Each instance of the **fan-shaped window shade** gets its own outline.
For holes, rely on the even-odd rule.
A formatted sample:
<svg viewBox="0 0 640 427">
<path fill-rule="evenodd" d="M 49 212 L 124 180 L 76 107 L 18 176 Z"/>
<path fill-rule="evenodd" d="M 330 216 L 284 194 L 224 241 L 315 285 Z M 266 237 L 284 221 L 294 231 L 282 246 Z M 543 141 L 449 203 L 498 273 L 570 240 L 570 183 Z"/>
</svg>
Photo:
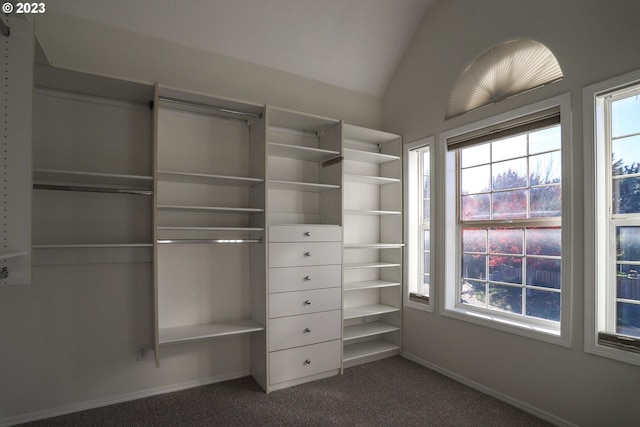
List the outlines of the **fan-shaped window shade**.
<svg viewBox="0 0 640 427">
<path fill-rule="evenodd" d="M 540 43 L 532 40 L 514 40 L 497 45 L 480 56 L 468 67 L 458 79 L 450 96 L 446 119 L 448 119 L 482 106 L 490 104 L 523 92 L 561 79 L 563 74 L 557 60 L 550 50 Z"/>
</svg>

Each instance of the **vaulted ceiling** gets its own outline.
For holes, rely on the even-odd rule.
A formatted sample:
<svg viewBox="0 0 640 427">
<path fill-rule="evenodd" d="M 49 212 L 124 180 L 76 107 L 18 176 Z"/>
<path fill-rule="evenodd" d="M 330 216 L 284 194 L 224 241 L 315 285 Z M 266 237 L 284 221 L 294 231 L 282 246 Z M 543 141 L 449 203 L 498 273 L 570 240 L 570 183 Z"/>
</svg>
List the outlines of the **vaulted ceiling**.
<svg viewBox="0 0 640 427">
<path fill-rule="evenodd" d="M 175 42 L 183 45 L 233 57 L 375 96 L 382 96 L 387 85 L 410 40 L 426 11 L 436 0 L 163 0 L 57 0 L 46 3 L 48 9 L 91 21 Z"/>
</svg>

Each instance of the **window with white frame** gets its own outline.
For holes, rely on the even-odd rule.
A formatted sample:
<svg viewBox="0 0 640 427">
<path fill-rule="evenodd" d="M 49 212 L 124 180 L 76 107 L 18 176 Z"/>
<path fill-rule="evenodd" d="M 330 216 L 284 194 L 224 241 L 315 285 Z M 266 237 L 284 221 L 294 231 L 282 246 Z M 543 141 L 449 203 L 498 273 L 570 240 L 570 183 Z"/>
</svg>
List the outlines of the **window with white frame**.
<svg viewBox="0 0 640 427">
<path fill-rule="evenodd" d="M 586 347 L 588 351 L 640 365 L 640 72 L 584 89 L 585 90 L 585 117 L 585 136 L 591 140 L 586 155 L 586 198 L 589 215 L 586 220 L 586 240 L 593 242 L 587 253 L 587 328 Z"/>
<path fill-rule="evenodd" d="M 423 310 L 434 311 L 431 303 L 431 220 L 431 145 L 434 139 L 430 137 L 405 145 L 405 158 L 406 212 L 405 231 L 406 251 L 405 264 L 406 268 L 407 288 L 405 294 L 405 305 Z"/>
<path fill-rule="evenodd" d="M 569 107 L 567 95 L 445 133 L 441 140 L 447 145 L 446 204 L 446 285 L 444 314 L 561 344 L 568 345 L 568 329 L 561 326 L 568 321 L 568 285 L 563 267 L 567 255 L 563 219 L 565 212 L 563 177 L 567 176 L 562 150 L 567 134 L 564 129 L 568 122 L 563 117 Z"/>
</svg>

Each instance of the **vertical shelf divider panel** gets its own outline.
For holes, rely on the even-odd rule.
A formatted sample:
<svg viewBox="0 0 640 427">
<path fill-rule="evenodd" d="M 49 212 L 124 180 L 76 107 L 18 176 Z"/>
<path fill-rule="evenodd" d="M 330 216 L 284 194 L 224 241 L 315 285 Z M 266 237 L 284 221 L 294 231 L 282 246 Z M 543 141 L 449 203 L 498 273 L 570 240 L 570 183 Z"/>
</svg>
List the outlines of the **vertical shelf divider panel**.
<svg viewBox="0 0 640 427">
<path fill-rule="evenodd" d="M 342 121 L 305 114 L 273 107 L 267 107 L 267 222 L 268 248 L 267 265 L 268 275 L 266 312 L 267 326 L 265 337 L 265 388 L 268 392 L 341 373 L 342 303 Z"/>
<path fill-rule="evenodd" d="M 343 301 L 344 319 L 343 342 L 343 366 L 347 367 L 399 354 L 401 349 L 402 305 L 402 250 L 403 246 L 402 219 L 402 142 L 398 135 L 346 124 L 344 128 L 344 266 Z"/>
<path fill-rule="evenodd" d="M 264 317 L 258 308 L 265 305 L 265 202 L 265 141 L 264 106 L 156 86 L 156 140 L 154 164 L 155 205 L 154 216 L 154 243 L 156 260 L 155 292 L 156 316 L 156 348 L 159 354 L 162 346 L 234 336 L 257 336 L 257 344 L 250 340 L 252 354 L 259 346 L 260 334 L 264 335 Z"/>
</svg>

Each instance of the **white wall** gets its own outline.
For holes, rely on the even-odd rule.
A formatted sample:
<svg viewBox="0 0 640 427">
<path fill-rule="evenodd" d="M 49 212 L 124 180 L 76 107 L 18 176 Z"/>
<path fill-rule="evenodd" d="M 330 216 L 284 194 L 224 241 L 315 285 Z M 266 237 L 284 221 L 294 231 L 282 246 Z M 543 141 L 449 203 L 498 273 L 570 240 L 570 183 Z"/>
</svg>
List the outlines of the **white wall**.
<svg viewBox="0 0 640 427">
<path fill-rule="evenodd" d="M 54 265 L 33 267 L 32 286 L 0 288 L 0 425 L 16 423 L 184 387 L 249 374 L 249 337 L 222 338 L 214 341 L 162 347 L 160 369 L 155 368 L 152 354 L 147 361 L 136 361 L 137 345 L 151 345 L 153 340 L 152 287 L 152 265 L 146 261 L 117 264 Z M 249 63 L 53 13 L 48 12 L 36 19 L 36 31 L 43 48 L 55 66 L 150 83 L 157 81 L 170 86 L 277 106 L 341 119 L 357 125 L 379 127 L 381 120 L 381 99 Z"/>
<path fill-rule="evenodd" d="M 596 0 L 440 0 L 425 16 L 391 82 L 383 99 L 383 121 L 386 130 L 403 134 L 405 143 L 562 93 L 570 92 L 572 101 L 572 145 L 573 179 L 571 183 L 573 191 L 573 251 L 572 346 L 568 349 L 429 313 L 406 308 L 404 313 L 404 352 L 440 368 L 555 417 L 582 426 L 637 425 L 637 393 L 640 380 L 640 368 L 584 353 L 584 340 L 583 187 L 582 87 L 640 68 L 638 44 L 640 37 L 640 2 L 633 0 L 600 1 Z M 545 44 L 556 56 L 564 72 L 565 80 L 444 122 L 449 94 L 458 76 L 474 58 L 498 43 L 516 38 L 530 38 Z M 444 210 L 443 195 L 441 190 L 438 195 L 434 230 L 442 229 Z M 444 271 L 438 267 L 434 279 L 435 286 L 442 290 Z M 443 233 L 436 235 L 436 254 L 444 253 Z M 444 172 L 442 164 L 437 164 L 435 182 Z M 436 265 L 443 265 L 442 255 L 436 255 Z M 435 148 L 441 154 L 442 147 Z"/>
<path fill-rule="evenodd" d="M 36 33 L 43 48 L 54 66 L 150 83 L 156 81 L 169 86 L 285 108 L 344 120 L 350 123 L 368 127 L 379 128 L 381 119 L 381 102 L 380 98 L 334 86 L 314 80 L 229 57 L 187 47 L 174 43 L 91 22 L 59 13 L 49 12 L 36 18 Z M 336 72 L 340 73 L 340 64 L 335 63 Z"/>
</svg>

